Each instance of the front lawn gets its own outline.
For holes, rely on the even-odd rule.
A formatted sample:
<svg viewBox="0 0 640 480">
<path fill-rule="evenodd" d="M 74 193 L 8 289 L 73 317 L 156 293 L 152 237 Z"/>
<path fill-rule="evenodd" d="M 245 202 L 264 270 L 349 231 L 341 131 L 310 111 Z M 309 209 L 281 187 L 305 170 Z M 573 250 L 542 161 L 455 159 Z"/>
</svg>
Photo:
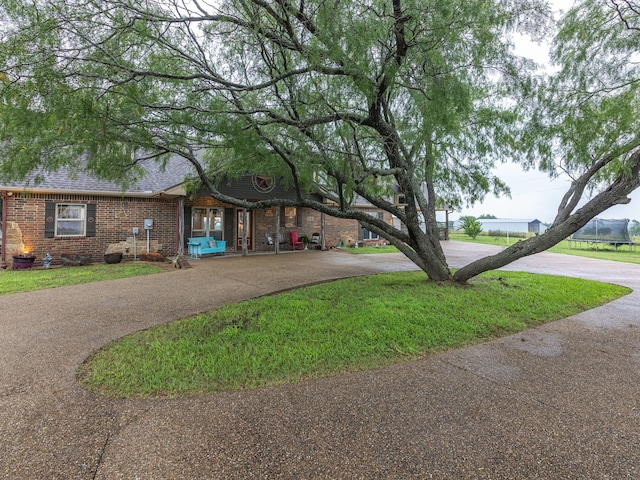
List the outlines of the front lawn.
<svg viewBox="0 0 640 480">
<path fill-rule="evenodd" d="M 469 286 L 440 285 L 426 281 L 423 272 L 401 272 L 348 279 L 314 286 L 231 305 L 195 317 L 164 325 L 126 337 L 97 352 L 79 371 L 79 377 L 91 391 L 117 397 L 185 396 L 259 387 L 374 368 L 412 359 L 448 348 L 471 344 L 514 333 L 545 322 L 553 321 L 608 302 L 629 292 L 627 288 L 578 279 L 524 273 L 490 272 L 473 279 Z"/>
<path fill-rule="evenodd" d="M 73 267 L 59 267 L 47 269 L 19 270 L 0 270 L 0 294 L 8 294 L 63 286 L 114 279 L 160 272 L 163 268 L 158 265 L 142 262 L 124 262 L 117 264 L 101 264 Z"/>
</svg>

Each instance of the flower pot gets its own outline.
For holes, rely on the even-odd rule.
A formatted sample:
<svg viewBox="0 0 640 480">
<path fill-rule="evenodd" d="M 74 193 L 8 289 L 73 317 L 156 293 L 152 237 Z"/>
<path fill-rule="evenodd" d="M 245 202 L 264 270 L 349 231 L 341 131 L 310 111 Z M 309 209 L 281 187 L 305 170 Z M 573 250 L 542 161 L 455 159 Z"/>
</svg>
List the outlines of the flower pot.
<svg viewBox="0 0 640 480">
<path fill-rule="evenodd" d="M 109 253 L 104 255 L 104 259 L 107 264 L 113 264 L 120 263 L 122 260 L 123 254 L 120 252 L 116 253 Z"/>
<path fill-rule="evenodd" d="M 31 269 L 34 263 L 36 256 L 27 256 L 21 255 L 12 257 L 13 261 L 12 265 L 12 269 L 16 270 L 19 269 Z"/>
</svg>

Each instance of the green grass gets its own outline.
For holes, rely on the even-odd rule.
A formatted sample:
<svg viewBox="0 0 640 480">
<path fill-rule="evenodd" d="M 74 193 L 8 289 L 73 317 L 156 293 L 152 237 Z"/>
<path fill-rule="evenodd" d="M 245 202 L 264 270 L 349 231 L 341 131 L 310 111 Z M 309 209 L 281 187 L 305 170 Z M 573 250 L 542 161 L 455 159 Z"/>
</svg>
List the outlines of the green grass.
<svg viewBox="0 0 640 480">
<path fill-rule="evenodd" d="M 73 267 L 65 267 L 37 270 L 0 270 L 0 294 L 8 294 L 92 282 L 156 273 L 162 271 L 161 267 L 153 264 L 133 262 L 126 262 L 117 264 L 102 264 Z"/>
<path fill-rule="evenodd" d="M 617 250 L 612 246 L 599 244 L 597 250 L 594 245 L 589 245 L 585 243 L 581 245 L 574 245 L 570 249 L 566 240 L 547 250 L 550 252 L 600 259 L 640 264 L 640 250 L 630 250 L 628 246 L 621 246 Z M 501 246 L 508 246 L 513 244 L 522 239 L 512 237 L 508 239 L 505 237 L 491 237 L 482 233 L 474 240 L 470 237 L 462 233 L 456 232 L 450 232 L 450 240 Z M 347 253 L 358 254 L 387 253 L 395 253 L 399 252 L 394 246 L 385 246 L 383 247 L 370 247 L 350 248 L 344 249 Z"/>
<path fill-rule="evenodd" d="M 422 272 L 403 272 L 348 279 L 310 287 L 227 306 L 215 311 L 127 336 L 96 353 L 77 373 L 88 389 L 97 393 L 117 397 L 185 396 L 259 387 L 380 367 L 456 346 L 466 345 L 517 332 L 538 324 L 562 318 L 610 301 L 629 292 L 626 288 L 578 279 L 522 273 L 492 272 L 478 277 L 465 287 L 427 282 Z"/>
<path fill-rule="evenodd" d="M 599 244 L 597 251 L 595 246 L 584 243 L 580 246 L 573 245 L 570 249 L 567 241 L 564 241 L 547 250 L 550 252 L 578 256 L 607 260 L 624 262 L 629 263 L 640 264 L 640 251 L 630 250 L 628 246 L 621 246 L 617 250 L 612 246 Z M 452 232 L 449 239 L 453 240 L 501 246 L 508 246 L 513 244 L 522 239 L 516 238 L 511 238 L 507 241 L 506 237 L 491 237 L 485 234 L 481 234 L 474 240 L 470 237 L 462 233 L 456 233 Z"/>
</svg>

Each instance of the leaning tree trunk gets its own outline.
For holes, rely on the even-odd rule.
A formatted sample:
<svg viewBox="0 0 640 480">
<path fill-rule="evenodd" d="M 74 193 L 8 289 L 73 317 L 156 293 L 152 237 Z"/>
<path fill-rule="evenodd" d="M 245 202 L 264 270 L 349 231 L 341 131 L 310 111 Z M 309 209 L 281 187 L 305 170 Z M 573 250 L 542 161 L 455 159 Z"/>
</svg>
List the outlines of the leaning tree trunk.
<svg viewBox="0 0 640 480">
<path fill-rule="evenodd" d="M 456 271 L 453 277 L 456 282 L 462 283 L 483 272 L 500 268 L 526 256 L 544 251 L 564 240 L 584 226 L 593 218 L 614 205 L 630 203 L 627 195 L 640 186 L 640 152 L 635 152 L 631 158 L 633 163 L 629 171 L 621 174 L 606 190 L 597 195 L 573 214 L 569 213 L 575 206 L 587 185 L 588 181 L 599 168 L 591 169 L 574 182 L 572 186 L 565 196 L 552 226 L 543 234 L 520 241 L 495 255 L 486 257 L 473 262 Z M 604 159 L 600 168 L 609 162 Z"/>
</svg>

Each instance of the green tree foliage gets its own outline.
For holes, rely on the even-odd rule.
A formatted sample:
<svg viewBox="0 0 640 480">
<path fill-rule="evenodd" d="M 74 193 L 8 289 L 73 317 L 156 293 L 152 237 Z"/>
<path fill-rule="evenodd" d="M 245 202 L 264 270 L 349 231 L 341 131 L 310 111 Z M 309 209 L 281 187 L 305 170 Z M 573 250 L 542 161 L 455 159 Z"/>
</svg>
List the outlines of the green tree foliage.
<svg viewBox="0 0 640 480">
<path fill-rule="evenodd" d="M 86 168 L 104 177 L 135 181 L 140 160 L 178 155 L 192 162 L 195 177 L 219 200 L 250 209 L 279 205 L 306 206 L 337 217 L 357 219 L 365 228 L 389 240 L 434 280 L 462 280 L 550 246 L 587 222 L 593 209 L 574 211 L 586 185 L 634 173 L 632 122 L 604 95 L 591 108 L 599 113 L 581 125 L 557 105 L 569 104 L 574 114 L 582 104 L 565 95 L 567 84 L 578 91 L 589 89 L 590 65 L 573 62 L 573 52 L 599 41 L 610 49 L 599 61 L 608 62 L 626 47 L 603 37 L 582 38 L 579 33 L 591 29 L 589 12 L 617 13 L 609 2 L 598 10 L 598 2 L 585 2 L 565 19 L 557 57 L 566 67 L 543 95 L 537 87 L 532 63 L 513 55 L 511 32 L 544 35 L 550 11 L 542 0 L 374 0 L 365 2 L 225 0 L 215 1 L 150 0 L 10 1 L 0 3 L 0 176 L 20 179 L 36 169 L 43 174 L 59 167 Z M 539 235 L 536 242 L 459 270 L 452 276 L 440 245 L 435 212 L 439 205 L 459 206 L 480 201 L 488 194 L 509 194 L 508 187 L 492 173 L 495 166 L 511 158 L 556 174 L 555 147 L 561 148 L 563 170 L 575 176 L 577 184 L 568 193 L 549 235 Z M 256 202 L 225 196 L 216 188 L 221 181 L 254 171 L 282 178 L 297 195 L 296 201 L 281 199 Z M 396 228 L 353 207 L 358 196 L 399 218 L 405 228 Z M 632 185 L 626 180 L 607 197 L 599 197 L 595 211 L 620 201 Z M 393 204 L 393 186 L 402 189 L 407 206 Z M 584 130 L 597 133 L 592 145 L 584 144 Z M 616 21 L 618 32 L 629 31 L 622 20 Z M 613 157 L 599 169 L 601 156 Z M 325 198 L 316 202 L 308 191 Z M 614 74 L 600 78 L 614 83 Z"/>
<path fill-rule="evenodd" d="M 462 216 L 460 219 L 460 226 L 464 233 L 468 236 L 475 240 L 478 234 L 482 232 L 483 229 L 481 224 L 475 217 L 471 216 Z"/>
</svg>

